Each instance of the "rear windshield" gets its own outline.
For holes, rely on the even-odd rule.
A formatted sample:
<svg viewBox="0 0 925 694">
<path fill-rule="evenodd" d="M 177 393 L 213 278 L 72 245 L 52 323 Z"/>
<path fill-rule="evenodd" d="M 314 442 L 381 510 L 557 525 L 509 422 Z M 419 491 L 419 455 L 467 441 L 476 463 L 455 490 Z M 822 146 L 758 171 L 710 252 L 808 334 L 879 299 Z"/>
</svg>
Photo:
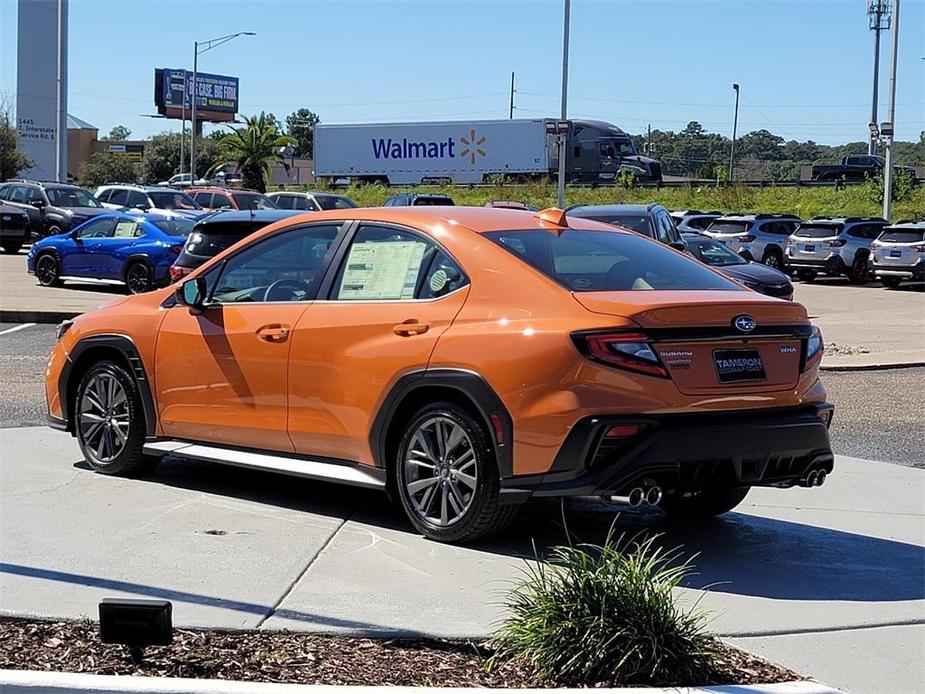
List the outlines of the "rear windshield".
<svg viewBox="0 0 925 694">
<path fill-rule="evenodd" d="M 566 230 L 560 234 L 535 230 L 531 231 L 507 231 L 485 233 L 486 237 L 536 269 L 572 291 L 679 290 L 737 290 L 737 286 L 698 263 L 658 243 L 636 235 L 604 231 Z"/>
<path fill-rule="evenodd" d="M 243 224 L 225 225 L 215 224 L 193 229 L 184 250 L 185 253 L 198 256 L 211 257 L 226 249 L 238 241 L 265 226 L 269 222 L 256 222 L 252 224 Z"/>
<path fill-rule="evenodd" d="M 795 233 L 796 237 L 821 238 L 836 236 L 842 231 L 844 225 L 840 224 L 806 224 L 799 227 Z"/>
<path fill-rule="evenodd" d="M 455 205 L 450 197 L 421 196 L 416 198 L 412 202 L 412 206 L 450 206 Z"/>
<path fill-rule="evenodd" d="M 726 234 L 733 234 L 744 233 L 751 227 L 752 223 L 748 221 L 732 222 L 734 221 L 715 221 L 708 227 L 708 231 L 715 233 Z"/>
<path fill-rule="evenodd" d="M 173 236 L 188 236 L 195 224 L 193 221 L 184 219 L 160 219 L 150 222 L 155 226 L 166 233 Z"/>
<path fill-rule="evenodd" d="M 349 209 L 358 207 L 350 199 L 341 196 L 315 195 L 315 200 L 322 210 Z"/>
<path fill-rule="evenodd" d="M 154 206 L 159 209 L 180 210 L 200 210 L 203 208 L 186 194 L 178 192 L 149 192 L 148 195 Z"/>
<path fill-rule="evenodd" d="M 878 238 L 879 241 L 897 243 L 915 243 L 925 241 L 925 230 L 903 229 L 886 229 Z"/>
<path fill-rule="evenodd" d="M 278 205 L 265 195 L 257 193 L 234 193 L 233 196 L 239 209 L 244 210 L 248 210 L 279 209 Z"/>
<path fill-rule="evenodd" d="M 605 217 L 590 217 L 594 219 L 623 227 L 650 237 L 652 237 L 653 233 L 649 217 L 642 215 L 621 215 L 604 218 Z"/>
</svg>

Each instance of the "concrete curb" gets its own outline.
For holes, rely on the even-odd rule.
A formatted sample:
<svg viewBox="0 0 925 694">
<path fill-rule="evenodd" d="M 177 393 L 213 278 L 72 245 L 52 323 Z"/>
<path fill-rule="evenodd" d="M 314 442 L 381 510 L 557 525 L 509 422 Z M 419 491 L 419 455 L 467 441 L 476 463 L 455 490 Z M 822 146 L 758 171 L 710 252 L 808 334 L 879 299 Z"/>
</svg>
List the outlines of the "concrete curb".
<svg viewBox="0 0 925 694">
<path fill-rule="evenodd" d="M 847 372 L 874 371 L 896 369 L 916 368 L 925 366 L 925 361 L 910 361 L 908 362 L 881 363 L 850 365 L 850 364 L 821 365 L 819 370 L 831 372 Z"/>
<path fill-rule="evenodd" d="M 72 319 L 81 314 L 81 311 L 52 311 L 30 310 L 18 310 L 0 309 L 0 323 L 26 323 L 49 324 L 57 324 L 65 320 Z"/>
<path fill-rule="evenodd" d="M 376 687 L 284 684 L 200 679 L 162 678 L 14 670 L 0 670 L 0 691 L 7 694 L 209 694 L 330 694 L 335 690 L 339 694 L 360 694 L 374 691 L 389 694 L 488 694 L 498 689 L 380 686 Z M 594 691 L 628 694 L 841 694 L 836 690 L 808 680 L 778 684 L 756 685 L 731 685 L 688 688 L 631 688 L 599 689 Z M 550 690 L 522 689 L 516 691 L 526 693 L 544 691 L 554 691 L 559 694 L 587 692 L 587 689 L 560 689 Z"/>
</svg>

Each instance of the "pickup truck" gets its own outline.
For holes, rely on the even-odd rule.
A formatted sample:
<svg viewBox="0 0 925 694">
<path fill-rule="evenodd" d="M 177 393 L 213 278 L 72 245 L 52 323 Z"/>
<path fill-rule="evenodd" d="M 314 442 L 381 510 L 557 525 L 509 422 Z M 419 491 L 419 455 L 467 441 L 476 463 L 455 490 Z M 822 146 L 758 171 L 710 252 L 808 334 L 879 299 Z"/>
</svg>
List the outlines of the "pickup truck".
<svg viewBox="0 0 925 694">
<path fill-rule="evenodd" d="M 859 181 L 880 176 L 886 163 L 882 156 L 866 155 L 848 155 L 842 158 L 840 165 L 819 165 L 805 166 L 801 168 L 801 181 L 834 181 L 838 180 Z M 911 176 L 913 181 L 916 180 L 916 170 L 912 167 L 894 166 L 894 172 Z"/>
</svg>

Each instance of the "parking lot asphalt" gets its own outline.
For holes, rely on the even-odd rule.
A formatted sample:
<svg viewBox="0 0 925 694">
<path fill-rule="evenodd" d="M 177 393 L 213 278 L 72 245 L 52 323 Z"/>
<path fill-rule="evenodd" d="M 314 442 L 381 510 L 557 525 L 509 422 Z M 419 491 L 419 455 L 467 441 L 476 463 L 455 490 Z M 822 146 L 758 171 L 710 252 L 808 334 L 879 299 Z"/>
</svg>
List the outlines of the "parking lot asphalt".
<svg viewBox="0 0 925 694">
<path fill-rule="evenodd" d="M 831 431 L 834 449 L 840 454 L 925 468 L 925 426 L 920 413 L 925 410 L 925 367 L 876 371 L 842 372 L 824 372 L 822 378 L 837 409 Z M 33 325 L 4 334 L 22 324 L 0 323 L 0 418 L 0 427 L 45 425 L 45 400 L 43 382 L 46 359 L 54 340 L 54 325 Z"/>
<path fill-rule="evenodd" d="M 379 493 L 170 458 L 147 479 L 131 480 L 92 474 L 69 435 L 44 428 L 0 429 L 0 608 L 4 613 L 69 618 L 94 615 L 100 598 L 117 596 L 171 599 L 176 625 L 395 634 L 423 633 L 456 637 L 488 635 L 503 613 L 503 594 L 534 554 L 570 540 L 600 542 L 613 521 L 628 535 L 660 532 L 660 544 L 694 554 L 697 572 L 680 596 L 686 604 L 696 600 L 713 615 L 712 630 L 791 666 L 799 660 L 805 673 L 845 691 L 916 692 L 925 674 L 921 660 L 895 651 L 896 639 L 871 639 L 872 629 L 902 630 L 910 656 L 925 642 L 925 474 L 921 470 L 838 457 L 835 472 L 822 489 L 754 490 L 736 512 L 700 525 L 670 526 L 653 513 L 622 511 L 592 500 L 528 503 L 515 525 L 502 536 L 465 548 L 430 542 L 413 533 L 404 518 Z M 828 642 L 839 648 L 809 660 L 811 649 Z M 856 686 L 858 682 L 876 682 L 879 687 Z"/>
</svg>

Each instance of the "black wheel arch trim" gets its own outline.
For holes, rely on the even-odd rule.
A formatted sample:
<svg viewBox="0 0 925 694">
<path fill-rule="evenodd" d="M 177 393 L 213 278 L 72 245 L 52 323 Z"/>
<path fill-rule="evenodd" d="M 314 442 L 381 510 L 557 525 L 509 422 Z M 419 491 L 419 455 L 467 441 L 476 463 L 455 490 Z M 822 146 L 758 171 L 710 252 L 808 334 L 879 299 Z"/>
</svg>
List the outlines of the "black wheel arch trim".
<svg viewBox="0 0 925 694">
<path fill-rule="evenodd" d="M 513 477 L 513 421 L 506 407 L 494 390 L 480 374 L 469 370 L 453 368 L 435 368 L 412 372 L 404 375 L 397 380 L 385 396 L 373 422 L 369 436 L 369 441 L 376 467 L 387 468 L 387 440 L 392 422 L 401 405 L 413 394 L 423 388 L 441 387 L 453 390 L 466 397 L 476 408 L 493 446 L 501 478 Z M 503 441 L 497 441 L 491 415 L 497 415 L 500 421 Z"/>
<path fill-rule="evenodd" d="M 68 431 L 75 433 L 74 414 L 68 410 L 70 404 L 68 395 L 73 368 L 80 360 L 81 356 L 89 350 L 101 347 L 116 350 L 122 354 L 129 369 L 129 374 L 135 381 L 138 386 L 142 402 L 147 436 L 154 436 L 157 416 L 153 398 L 144 365 L 137 348 L 129 336 L 118 334 L 99 334 L 83 338 L 71 350 L 59 376 L 58 389 L 63 418 Z"/>
</svg>

